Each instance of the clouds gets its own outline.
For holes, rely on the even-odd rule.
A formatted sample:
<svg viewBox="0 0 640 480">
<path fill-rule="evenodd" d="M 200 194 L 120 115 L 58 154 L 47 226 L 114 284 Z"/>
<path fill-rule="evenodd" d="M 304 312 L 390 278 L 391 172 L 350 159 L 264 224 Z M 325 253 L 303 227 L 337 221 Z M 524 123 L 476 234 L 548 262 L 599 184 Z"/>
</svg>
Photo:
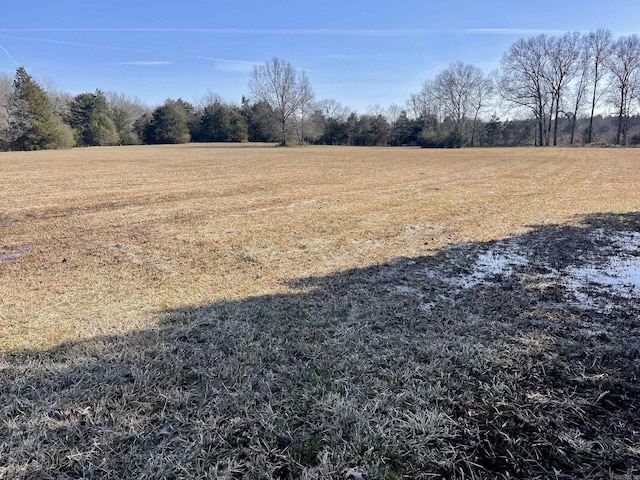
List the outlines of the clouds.
<svg viewBox="0 0 640 480">
<path fill-rule="evenodd" d="M 215 62 L 216 70 L 228 72 L 234 72 L 247 73 L 252 71 L 255 66 L 263 64 L 264 62 L 237 60 L 226 59 L 209 57 L 205 56 L 198 56 L 197 58 L 201 59 Z"/>
<path fill-rule="evenodd" d="M 16 40 L 35 42 L 39 42 L 62 45 L 79 47 L 121 51 L 127 51 L 141 53 L 153 53 L 148 50 L 126 47 L 122 47 L 109 45 L 104 45 L 89 43 L 84 43 L 61 40 L 45 38 L 36 38 L 32 37 L 16 36 L 0 34 L 0 37 Z M 0 29 L 0 32 L 7 31 Z"/>
</svg>

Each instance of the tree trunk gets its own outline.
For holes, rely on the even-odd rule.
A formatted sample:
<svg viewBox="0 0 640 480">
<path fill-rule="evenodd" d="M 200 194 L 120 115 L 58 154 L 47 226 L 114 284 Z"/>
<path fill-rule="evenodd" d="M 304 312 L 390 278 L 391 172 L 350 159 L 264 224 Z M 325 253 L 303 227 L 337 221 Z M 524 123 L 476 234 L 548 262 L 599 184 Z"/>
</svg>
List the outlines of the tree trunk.
<svg viewBox="0 0 640 480">
<path fill-rule="evenodd" d="M 545 129 L 544 120 L 544 113 L 541 94 L 539 95 L 537 101 L 538 99 L 538 135 L 539 137 L 538 142 L 538 146 L 543 146 L 543 133 Z"/>
<path fill-rule="evenodd" d="M 536 146 L 543 146 L 543 140 L 544 124 L 541 115 L 538 119 L 538 145 Z"/>
<path fill-rule="evenodd" d="M 473 123 L 472 125 L 471 142 L 470 146 L 474 148 L 475 135 L 477 123 L 477 119 L 479 114 L 479 108 L 475 111 Z"/>
<path fill-rule="evenodd" d="M 556 100 L 556 112 L 555 117 L 553 124 L 553 145 L 554 147 L 558 146 L 558 115 L 560 112 L 560 102 Z"/>
<path fill-rule="evenodd" d="M 620 145 L 621 136 L 624 112 L 625 96 L 623 92 L 621 95 L 620 109 L 619 111 L 618 126 L 616 138 L 616 145 Z"/>
<path fill-rule="evenodd" d="M 559 97 L 556 101 L 555 110 L 554 128 L 553 139 L 553 145 L 557 147 L 557 136 L 558 126 L 559 106 Z"/>
<path fill-rule="evenodd" d="M 283 121 L 282 122 L 282 126 L 281 137 L 280 146 L 286 146 L 287 141 L 286 140 L 286 120 L 285 120 Z"/>
<path fill-rule="evenodd" d="M 587 141 L 588 145 L 592 143 L 593 121 L 595 109 L 597 99 L 596 95 L 597 93 L 598 63 L 596 63 L 595 70 L 594 85 L 592 99 L 590 118 L 588 130 Z"/>
<path fill-rule="evenodd" d="M 553 116 L 555 104 L 555 99 L 556 98 L 552 97 L 552 101 L 549 112 L 548 123 L 546 127 L 545 144 L 545 146 L 549 146 L 550 144 L 552 125 Z"/>
</svg>

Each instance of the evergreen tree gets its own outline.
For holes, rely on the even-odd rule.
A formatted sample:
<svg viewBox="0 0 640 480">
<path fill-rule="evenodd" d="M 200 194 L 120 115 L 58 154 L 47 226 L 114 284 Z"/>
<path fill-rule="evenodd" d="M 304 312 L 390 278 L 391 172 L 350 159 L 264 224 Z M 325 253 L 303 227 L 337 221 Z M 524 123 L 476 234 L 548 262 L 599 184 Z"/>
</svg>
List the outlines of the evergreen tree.
<svg viewBox="0 0 640 480">
<path fill-rule="evenodd" d="M 68 118 L 68 122 L 76 131 L 76 141 L 79 146 L 90 146 L 113 145 L 118 143 L 118 135 L 114 124 L 109 117 L 109 110 L 106 99 L 102 91 L 96 89 L 96 93 L 83 93 L 75 97 L 71 103 Z"/>
<path fill-rule="evenodd" d="M 485 125 L 484 130 L 484 136 L 486 140 L 486 145 L 492 147 L 496 146 L 500 136 L 501 132 L 501 124 L 500 120 L 494 112 L 489 122 Z"/>
<path fill-rule="evenodd" d="M 248 127 L 244 118 L 238 110 L 234 108 L 229 110 L 229 132 L 228 137 L 230 142 L 244 142 L 248 141 Z"/>
<path fill-rule="evenodd" d="M 279 128 L 278 124 L 275 120 L 270 106 L 265 102 L 259 101 L 252 104 L 245 96 L 242 99 L 241 113 L 247 125 L 249 142 L 274 142 L 279 140 Z"/>
<path fill-rule="evenodd" d="M 222 103 L 217 102 L 205 107 L 202 115 L 200 127 L 200 141 L 215 142 L 240 142 L 247 141 L 248 137 L 247 125 L 241 114 L 236 110 Z"/>
<path fill-rule="evenodd" d="M 52 105 L 44 90 L 33 79 L 23 67 L 19 67 L 16 72 L 13 85 L 13 90 L 9 106 L 9 148 L 16 150 L 35 150 L 55 148 L 71 148 L 74 143 L 72 130 L 58 117 L 54 114 Z"/>
<path fill-rule="evenodd" d="M 118 144 L 123 145 L 136 145 L 142 143 L 139 137 L 133 130 L 135 123 L 131 121 L 130 114 L 125 109 L 118 107 L 113 107 L 110 111 L 110 117 L 115 129 L 117 136 Z"/>
<path fill-rule="evenodd" d="M 403 110 L 398 117 L 392 130 L 391 133 L 390 145 L 396 146 L 416 144 L 421 128 L 418 122 L 408 117 L 406 111 Z"/>
<path fill-rule="evenodd" d="M 144 138 L 146 143 L 157 144 L 173 144 L 188 143 L 191 138 L 186 116 L 185 111 L 177 101 L 167 100 L 164 105 L 159 107 L 153 112 L 151 120 L 146 127 L 144 131 Z"/>
</svg>

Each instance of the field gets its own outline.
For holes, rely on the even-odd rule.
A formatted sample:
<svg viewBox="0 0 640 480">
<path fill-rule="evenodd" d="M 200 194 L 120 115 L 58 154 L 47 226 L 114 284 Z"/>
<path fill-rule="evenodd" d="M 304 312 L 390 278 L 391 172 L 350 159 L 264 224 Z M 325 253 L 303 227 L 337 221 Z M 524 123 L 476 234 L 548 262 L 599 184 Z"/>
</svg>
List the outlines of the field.
<svg viewBox="0 0 640 480">
<path fill-rule="evenodd" d="M 339 147 L 279 148 L 268 146 L 193 144 L 184 146 L 117 147 L 0 154 L 0 479 L 129 478 L 343 478 L 348 468 L 374 478 L 633 478 L 640 473 L 640 152 L 633 149 L 487 149 L 437 150 Z"/>
</svg>

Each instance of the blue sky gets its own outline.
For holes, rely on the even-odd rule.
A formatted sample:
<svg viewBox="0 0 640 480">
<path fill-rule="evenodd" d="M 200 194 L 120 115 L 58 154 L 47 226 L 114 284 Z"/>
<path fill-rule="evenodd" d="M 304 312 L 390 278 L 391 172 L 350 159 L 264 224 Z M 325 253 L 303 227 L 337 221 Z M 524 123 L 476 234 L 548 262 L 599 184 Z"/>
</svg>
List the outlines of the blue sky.
<svg viewBox="0 0 640 480">
<path fill-rule="evenodd" d="M 247 92 L 248 75 L 253 65 L 277 56 L 306 71 L 318 98 L 330 97 L 362 112 L 371 104 L 401 104 L 428 79 L 457 59 L 481 67 L 486 73 L 498 67 L 501 56 L 516 39 L 540 33 L 556 33 L 572 30 L 589 31 L 603 26 L 617 35 L 636 33 L 640 24 L 640 2 L 615 0 L 520 1 L 516 0 L 461 0 L 439 1 L 325 0 L 321 2 L 285 1 L 271 2 L 263 1 L 147 0 L 112 1 L 78 0 L 4 0 L 0 22 L 0 71 L 12 75 L 17 64 L 24 65 L 37 80 L 51 79 L 58 88 L 75 94 L 100 88 L 136 96 L 150 104 L 157 104 L 169 97 L 195 101 L 210 90 L 235 103 Z"/>
</svg>

